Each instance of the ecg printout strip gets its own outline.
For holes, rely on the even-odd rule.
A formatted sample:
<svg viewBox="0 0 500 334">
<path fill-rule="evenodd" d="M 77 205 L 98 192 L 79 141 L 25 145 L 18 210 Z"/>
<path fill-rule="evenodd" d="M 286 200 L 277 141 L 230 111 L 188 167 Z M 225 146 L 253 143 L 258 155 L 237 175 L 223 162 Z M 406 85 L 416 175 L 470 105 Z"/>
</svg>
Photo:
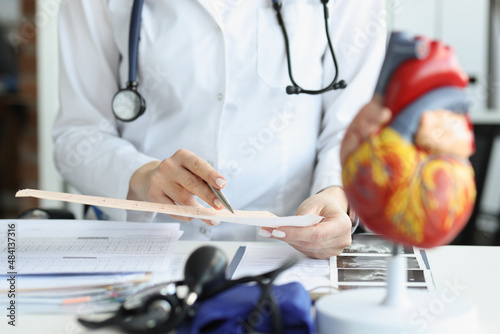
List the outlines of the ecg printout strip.
<svg viewBox="0 0 500 334">
<path fill-rule="evenodd" d="M 75 194 L 47 191 L 32 189 L 25 189 L 17 192 L 15 197 L 33 197 L 43 199 L 63 201 L 105 207 L 150 212 L 156 212 L 173 215 L 216 221 L 221 221 L 248 225 L 274 228 L 282 226 L 291 226 L 302 227 L 315 225 L 321 221 L 323 217 L 311 214 L 299 216 L 278 217 L 271 213 L 266 211 L 252 211 L 236 210 L 232 213 L 226 210 L 218 210 L 211 208 L 201 208 L 189 206 L 167 204 L 128 200 Z"/>
<path fill-rule="evenodd" d="M 3 226 L 0 232 L 0 253 L 5 254 L 7 248 L 6 239 L 2 234 L 7 231 L 6 224 L 15 223 L 17 232 L 16 249 L 16 271 L 18 275 L 25 274 L 85 273 L 137 272 L 152 271 L 164 271 L 168 269 L 175 244 L 182 233 L 179 229 L 179 223 L 135 223 L 100 221 L 55 220 L 8 220 L 0 222 Z M 6 260 L 0 264 L 3 272 L 9 272 Z"/>
</svg>

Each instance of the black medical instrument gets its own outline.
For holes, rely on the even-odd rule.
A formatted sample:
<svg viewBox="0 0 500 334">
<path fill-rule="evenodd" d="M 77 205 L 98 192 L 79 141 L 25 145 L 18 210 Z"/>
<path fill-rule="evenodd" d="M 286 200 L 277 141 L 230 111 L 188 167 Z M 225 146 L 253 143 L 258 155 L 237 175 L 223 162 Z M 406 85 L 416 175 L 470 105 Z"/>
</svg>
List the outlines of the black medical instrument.
<svg viewBox="0 0 500 334">
<path fill-rule="evenodd" d="M 328 45 L 333 61 L 335 69 L 335 75 L 333 81 L 327 86 L 318 90 L 308 90 L 303 88 L 297 84 L 293 77 L 292 70 L 290 49 L 288 36 L 284 21 L 281 12 L 281 8 L 282 4 L 281 0 L 272 0 L 272 5 L 276 12 L 278 22 L 281 27 L 284 38 L 286 50 L 288 71 L 292 85 L 286 87 L 287 94 L 298 94 L 303 93 L 313 95 L 321 94 L 331 90 L 343 89 L 347 87 L 347 83 L 343 80 L 337 82 L 339 69 L 333 46 L 330 37 L 328 24 L 329 12 L 327 5 L 330 0 L 320 0 L 323 5 L 325 28 Z"/>
<path fill-rule="evenodd" d="M 112 102 L 112 110 L 116 118 L 122 121 L 127 122 L 133 121 L 142 115 L 146 109 L 146 104 L 145 100 L 138 91 L 137 69 L 138 49 L 140 35 L 141 17 L 144 0 L 134 0 L 132 10 L 129 35 L 129 70 L 128 81 L 125 88 L 119 90 L 114 96 Z M 310 90 L 304 89 L 297 84 L 293 77 L 292 70 L 289 42 L 288 36 L 283 18 L 281 14 L 282 1 L 278 0 L 272 0 L 273 8 L 276 10 L 278 22 L 281 27 L 283 33 L 286 49 L 288 72 L 292 85 L 286 87 L 287 94 L 298 94 L 302 93 L 314 95 L 321 94 L 331 90 L 344 89 L 347 85 L 344 80 L 337 81 L 338 77 L 339 69 L 332 43 L 330 38 L 328 24 L 329 13 L 327 5 L 329 0 L 320 0 L 324 8 L 324 16 L 326 33 L 329 49 L 334 63 L 335 71 L 335 75 L 333 80 L 330 85 L 318 90 Z"/>
<path fill-rule="evenodd" d="M 196 250 L 189 256 L 184 269 L 184 281 L 159 284 L 148 288 L 127 298 L 115 315 L 101 322 L 90 321 L 81 318 L 77 320 L 87 328 L 96 329 L 108 326 L 116 326 L 128 333 L 135 334 L 155 334 L 166 333 L 180 326 L 182 322 L 195 315 L 196 311 L 194 305 L 196 301 L 206 299 L 237 285 L 254 282 L 260 286 L 262 293 L 254 310 L 262 310 L 265 304 L 272 317 L 273 333 L 279 334 L 284 332 L 280 309 L 271 292 L 272 284 L 278 275 L 295 264 L 299 258 L 292 258 L 277 269 L 261 275 L 244 277 L 236 280 L 226 280 L 225 273 L 227 266 L 227 258 L 221 250 L 212 246 L 202 246 Z M 247 328 L 253 328 L 252 323 L 247 321 Z"/>
<path fill-rule="evenodd" d="M 140 36 L 141 16 L 144 0 L 134 0 L 131 18 L 129 36 L 129 68 L 128 81 L 126 84 L 126 88 L 120 89 L 114 96 L 112 102 L 112 110 L 116 118 L 122 121 L 129 122 L 134 120 L 141 116 L 145 111 L 146 107 L 146 103 L 144 99 L 137 90 L 138 86 L 137 73 L 138 47 Z"/>
</svg>

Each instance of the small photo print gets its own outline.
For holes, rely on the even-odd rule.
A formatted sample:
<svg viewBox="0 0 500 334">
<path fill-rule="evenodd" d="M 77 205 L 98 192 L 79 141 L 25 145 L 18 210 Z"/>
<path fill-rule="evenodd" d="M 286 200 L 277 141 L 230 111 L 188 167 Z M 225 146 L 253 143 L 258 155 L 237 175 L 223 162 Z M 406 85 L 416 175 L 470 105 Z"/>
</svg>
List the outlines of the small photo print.
<svg viewBox="0 0 500 334">
<path fill-rule="evenodd" d="M 371 288 L 371 289 L 375 288 L 382 289 L 386 289 L 386 286 L 380 285 L 339 285 L 338 290 L 340 291 L 353 290 Z"/>
<path fill-rule="evenodd" d="M 353 240 L 351 245 L 344 249 L 343 253 L 358 253 L 381 254 L 392 254 L 393 246 L 392 242 L 384 239 L 380 236 L 375 234 L 353 234 Z M 414 254 L 413 247 L 402 247 L 400 252 L 403 254 Z"/>
<path fill-rule="evenodd" d="M 384 269 L 342 269 L 338 268 L 338 282 L 385 282 L 387 278 L 387 271 Z M 416 270 L 408 270 L 408 277 L 407 282 L 417 283 L 425 283 L 425 275 L 423 270 L 418 269 Z"/>
<path fill-rule="evenodd" d="M 386 270 L 382 269 L 338 269 L 338 281 L 341 282 L 386 282 Z"/>
<path fill-rule="evenodd" d="M 426 282 L 426 280 L 424 270 L 408 270 L 408 282 L 418 283 L 422 283 Z"/>
<path fill-rule="evenodd" d="M 360 285 L 350 284 L 347 284 L 343 285 L 339 285 L 338 287 L 338 291 L 342 291 L 353 290 L 371 288 L 371 289 L 375 288 L 379 288 L 386 289 L 386 285 Z M 428 286 L 407 286 L 407 289 L 418 290 L 428 290 Z"/>
<path fill-rule="evenodd" d="M 387 269 L 389 257 L 385 256 L 337 256 L 337 268 L 354 269 Z M 420 267 L 417 258 L 413 257 L 407 257 L 407 269 L 420 269 Z"/>
</svg>

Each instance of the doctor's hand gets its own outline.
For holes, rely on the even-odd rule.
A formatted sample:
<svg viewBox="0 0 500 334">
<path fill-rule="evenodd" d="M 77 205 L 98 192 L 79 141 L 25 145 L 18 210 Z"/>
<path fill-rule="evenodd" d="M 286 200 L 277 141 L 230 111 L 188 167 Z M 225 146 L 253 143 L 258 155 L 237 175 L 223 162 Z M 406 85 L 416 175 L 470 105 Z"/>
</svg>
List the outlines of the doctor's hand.
<svg viewBox="0 0 500 334">
<path fill-rule="evenodd" d="M 276 239 L 283 240 L 299 251 L 310 257 L 322 259 L 337 255 L 341 253 L 343 249 L 351 244 L 351 221 L 346 213 L 347 203 L 343 190 L 339 187 L 330 187 L 304 200 L 298 209 L 297 215 L 313 214 L 325 217 L 321 222 L 313 226 L 305 227 L 280 227 L 276 229 L 268 228 L 262 228 L 259 235 Z"/>
<path fill-rule="evenodd" d="M 174 155 L 162 161 L 153 161 L 142 166 L 134 172 L 129 183 L 129 191 L 126 199 L 154 202 L 168 204 L 176 204 L 197 207 L 203 207 L 193 196 L 197 196 L 207 203 L 212 207 L 216 209 L 222 209 L 223 205 L 209 187 L 207 183 L 218 189 L 222 189 L 226 182 L 223 176 L 216 171 L 211 165 L 193 153 L 184 149 L 180 149 Z M 193 218 L 173 216 L 173 218 L 185 221 L 189 221 Z M 210 221 L 204 221 L 212 225 L 218 224 Z"/>
</svg>

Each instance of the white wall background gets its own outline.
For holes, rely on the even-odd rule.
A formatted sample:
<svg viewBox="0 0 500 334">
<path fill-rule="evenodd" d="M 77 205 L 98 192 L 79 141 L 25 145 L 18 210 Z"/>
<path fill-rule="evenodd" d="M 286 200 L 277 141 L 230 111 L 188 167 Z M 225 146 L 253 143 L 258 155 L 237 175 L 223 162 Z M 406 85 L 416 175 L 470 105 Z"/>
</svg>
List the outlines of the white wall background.
<svg viewBox="0 0 500 334">
<path fill-rule="evenodd" d="M 58 53 L 57 24 L 57 18 L 60 4 L 64 0 L 36 0 L 36 7 L 37 12 L 35 22 L 37 26 L 37 48 L 38 102 L 38 145 L 39 189 L 55 191 L 74 191 L 65 184 L 55 168 L 53 161 L 53 145 L 51 135 L 51 128 L 59 108 L 58 91 L 59 82 L 58 79 L 58 64 L 59 60 Z M 41 200 L 40 206 L 46 208 L 64 207 L 70 210 L 79 218 L 81 218 L 82 209 L 82 205 L 63 203 L 56 201 Z"/>
<path fill-rule="evenodd" d="M 21 16 L 21 1 L 17 0 L 0 0 L 0 21 L 3 25 L 7 25 L 7 26 L 16 24 Z"/>
<path fill-rule="evenodd" d="M 421 34 L 441 40 L 454 48 L 461 65 L 468 74 L 477 78 L 477 83 L 470 85 L 469 91 L 473 103 L 472 114 L 480 118 L 487 110 L 487 96 L 488 88 L 487 84 L 488 26 L 489 0 L 388 0 L 388 10 L 395 15 L 389 16 L 391 28 L 397 30 L 407 30 L 416 34 Z"/>
<path fill-rule="evenodd" d="M 58 63 L 57 30 L 57 17 L 59 6 L 59 2 L 52 0 L 37 0 L 36 5 L 37 15 L 46 17 L 42 25 L 42 19 L 37 26 L 37 48 L 38 106 L 39 166 L 39 188 L 45 190 L 62 191 L 62 180 L 56 171 L 53 162 L 52 156 L 53 147 L 50 133 L 52 124 L 57 113 L 59 105 L 58 98 Z M 58 206 L 61 204 L 42 201 L 41 206 L 46 207 L 51 207 Z"/>
</svg>

